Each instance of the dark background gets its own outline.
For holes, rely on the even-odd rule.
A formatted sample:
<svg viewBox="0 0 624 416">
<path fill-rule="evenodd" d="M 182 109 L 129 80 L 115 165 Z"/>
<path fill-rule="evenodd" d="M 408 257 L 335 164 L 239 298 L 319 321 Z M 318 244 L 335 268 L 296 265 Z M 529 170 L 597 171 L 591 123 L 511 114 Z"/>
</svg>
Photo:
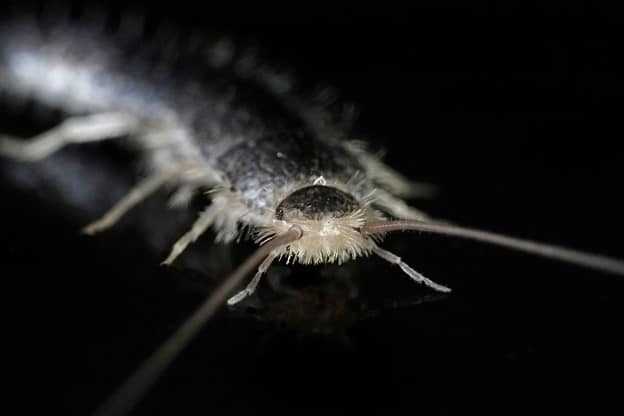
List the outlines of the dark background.
<svg viewBox="0 0 624 416">
<path fill-rule="evenodd" d="M 168 21 L 180 27 L 196 26 L 258 44 L 277 61 L 295 67 L 302 82 L 335 85 L 341 97 L 358 105 L 359 115 L 356 132 L 387 151 L 386 161 L 409 177 L 437 184 L 441 192 L 435 200 L 413 202 L 434 215 L 463 224 L 624 258 L 621 189 L 624 155 L 621 133 L 624 64 L 620 10 L 571 2 L 563 6 L 431 3 L 418 6 L 256 5 L 235 2 L 195 4 L 177 2 L 148 8 L 154 21 Z M 478 244 L 439 237 L 405 234 L 388 237 L 386 245 L 424 274 L 455 289 L 448 297 L 433 297 L 389 265 L 367 258 L 341 269 L 275 267 L 302 297 L 299 303 L 275 296 L 264 281 L 258 306 L 224 312 L 208 326 L 139 407 L 136 414 L 256 414 L 289 410 L 304 414 L 334 414 L 365 409 L 394 409 L 422 414 L 592 412 L 620 411 L 620 380 L 623 367 L 621 331 L 624 284 L 620 278 Z M 171 270 L 157 266 L 170 244 L 195 214 L 165 210 L 163 194 L 136 209 L 114 230 L 90 239 L 79 234 L 79 227 L 100 214 L 135 180 L 129 158 L 108 145 L 95 145 L 85 149 L 70 149 L 35 167 L 1 161 L 0 259 L 5 311 L 5 344 L 18 371 L 9 373 L 15 385 L 28 395 L 24 409 L 39 403 L 60 414 L 85 414 L 103 400 L 199 303 L 223 274 L 254 248 L 247 242 L 231 250 L 211 245 L 209 233 Z M 1 119 L 7 133 L 31 135 L 54 124 L 57 116 L 35 117 L 40 109 L 3 102 Z M 350 299 L 333 277 L 348 272 L 359 291 Z"/>
</svg>

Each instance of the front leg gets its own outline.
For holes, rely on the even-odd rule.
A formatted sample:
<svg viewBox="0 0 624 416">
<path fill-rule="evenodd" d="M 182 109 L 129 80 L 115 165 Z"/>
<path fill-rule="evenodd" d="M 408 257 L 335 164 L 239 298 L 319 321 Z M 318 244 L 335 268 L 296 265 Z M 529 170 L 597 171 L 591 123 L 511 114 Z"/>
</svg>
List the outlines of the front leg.
<svg viewBox="0 0 624 416">
<path fill-rule="evenodd" d="M 263 274 L 265 274 L 268 269 L 274 260 L 277 256 L 274 254 L 270 254 L 260 265 L 254 277 L 246 287 L 242 290 L 227 300 L 227 304 L 230 306 L 233 306 L 254 293 L 258 285 Z"/>
</svg>

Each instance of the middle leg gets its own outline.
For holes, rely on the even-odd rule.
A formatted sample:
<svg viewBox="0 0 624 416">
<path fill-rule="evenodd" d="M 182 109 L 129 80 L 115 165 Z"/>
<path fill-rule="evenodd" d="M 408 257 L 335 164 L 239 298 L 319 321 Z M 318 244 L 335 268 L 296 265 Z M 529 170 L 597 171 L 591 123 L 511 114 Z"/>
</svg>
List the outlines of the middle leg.
<svg viewBox="0 0 624 416">
<path fill-rule="evenodd" d="M 376 189 L 374 194 L 375 198 L 373 204 L 394 217 L 400 219 L 409 219 L 423 221 L 430 221 L 431 217 L 427 214 L 409 205 L 402 199 L 393 195 L 386 191 L 380 189 Z"/>
<path fill-rule="evenodd" d="M 164 265 L 171 265 L 176 258 L 192 243 L 196 241 L 214 222 L 216 217 L 222 209 L 222 205 L 214 202 L 206 210 L 201 213 L 193 225 L 191 229 L 180 238 L 176 242 L 167 258 L 161 263 Z"/>
</svg>

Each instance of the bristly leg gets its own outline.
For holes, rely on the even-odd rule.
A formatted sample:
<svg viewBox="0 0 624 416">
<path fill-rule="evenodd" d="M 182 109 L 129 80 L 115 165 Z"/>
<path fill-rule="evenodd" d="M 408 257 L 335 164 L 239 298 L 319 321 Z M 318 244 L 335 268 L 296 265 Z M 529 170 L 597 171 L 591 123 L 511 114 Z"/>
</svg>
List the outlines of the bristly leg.
<svg viewBox="0 0 624 416">
<path fill-rule="evenodd" d="M 7 136 L 0 136 L 0 154 L 19 160 L 32 161 L 42 160 L 69 144 L 75 144 L 102 141 L 121 137 L 135 132 L 139 125 L 135 118 L 122 113 L 110 112 L 69 118 L 57 126 L 28 140 L 21 140 Z"/>
<path fill-rule="evenodd" d="M 174 245 L 169 255 L 162 263 L 164 265 L 170 265 L 189 245 L 197 240 L 214 222 L 215 218 L 224 207 L 220 204 L 214 202 L 207 209 L 200 214 L 190 230 L 181 237 Z"/>
<path fill-rule="evenodd" d="M 228 299 L 227 304 L 231 306 L 236 304 L 254 293 L 260 281 L 261 277 L 265 274 L 272 263 L 277 256 L 274 254 L 270 254 L 260 265 L 254 277 L 246 287 L 246 288 L 236 294 Z"/>
<path fill-rule="evenodd" d="M 377 207 L 398 219 L 406 219 L 424 221 L 431 220 L 431 217 L 427 214 L 409 205 L 401 199 L 382 189 L 376 189 L 374 194 L 373 205 Z"/>
<path fill-rule="evenodd" d="M 346 149 L 356 157 L 364 168 L 367 177 L 371 179 L 382 188 L 393 195 L 406 198 L 432 198 L 437 192 L 436 186 L 430 184 L 411 181 L 401 174 L 383 162 L 380 154 L 375 155 L 370 152 L 366 143 L 358 140 L 353 140 L 345 144 Z"/>
<path fill-rule="evenodd" d="M 99 219 L 83 228 L 83 233 L 90 235 L 103 231 L 111 227 L 119 221 L 127 212 L 159 189 L 169 181 L 180 174 L 180 170 L 172 170 L 155 174 L 146 178 L 140 182 L 125 196 Z"/>
<path fill-rule="evenodd" d="M 175 191 L 168 201 L 168 207 L 173 208 L 179 208 L 188 207 L 193 197 L 198 190 L 197 186 L 193 185 L 182 185 Z"/>
<path fill-rule="evenodd" d="M 427 278 L 413 269 L 408 265 L 398 256 L 375 245 L 373 252 L 380 257 L 392 264 L 398 265 L 410 278 L 417 282 L 425 285 L 440 292 L 448 293 L 452 290 L 445 286 L 439 284 Z"/>
</svg>

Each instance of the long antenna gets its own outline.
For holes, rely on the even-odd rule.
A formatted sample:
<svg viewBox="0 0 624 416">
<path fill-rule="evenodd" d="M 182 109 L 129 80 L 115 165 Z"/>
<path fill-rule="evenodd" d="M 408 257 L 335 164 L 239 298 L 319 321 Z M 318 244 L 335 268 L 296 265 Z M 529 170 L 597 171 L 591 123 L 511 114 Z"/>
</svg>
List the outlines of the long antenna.
<svg viewBox="0 0 624 416">
<path fill-rule="evenodd" d="M 383 234 L 389 232 L 413 230 L 456 237 L 488 243 L 561 261 L 613 274 L 624 275 L 624 261 L 618 260 L 604 256 L 593 254 L 519 238 L 511 237 L 487 231 L 445 224 L 424 222 L 415 220 L 397 220 L 393 221 L 380 221 L 367 224 L 361 229 L 364 234 Z"/>
<path fill-rule="evenodd" d="M 139 367 L 102 405 L 95 410 L 93 416 L 118 416 L 126 414 L 142 399 L 162 374 L 200 330 L 205 323 L 211 318 L 226 301 L 231 293 L 249 273 L 253 271 L 272 251 L 281 246 L 292 242 L 301 238 L 303 232 L 299 226 L 292 226 L 288 231 L 277 236 L 263 245 L 231 274 L 224 281 L 184 323 L 150 356 Z"/>
</svg>

